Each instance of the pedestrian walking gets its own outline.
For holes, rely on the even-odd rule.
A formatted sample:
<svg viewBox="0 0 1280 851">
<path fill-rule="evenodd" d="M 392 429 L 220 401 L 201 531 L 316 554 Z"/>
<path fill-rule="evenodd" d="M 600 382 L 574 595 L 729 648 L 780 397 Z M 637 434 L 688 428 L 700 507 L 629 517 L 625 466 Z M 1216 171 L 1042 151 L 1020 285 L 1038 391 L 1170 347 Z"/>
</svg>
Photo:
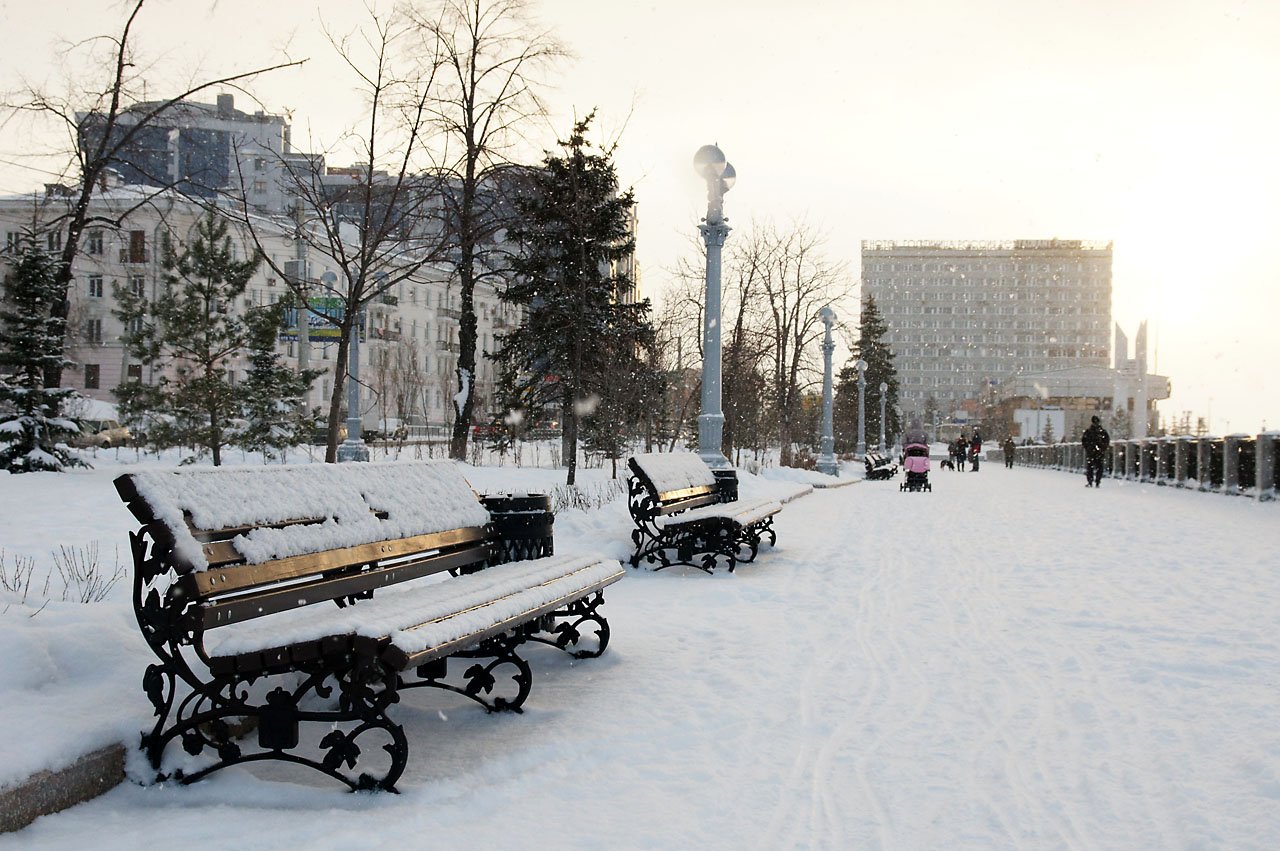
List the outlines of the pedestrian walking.
<svg viewBox="0 0 1280 851">
<path fill-rule="evenodd" d="M 969 452 L 971 464 L 970 471 L 978 471 L 982 443 L 982 439 L 979 431 L 976 427 L 970 442 Z"/>
<path fill-rule="evenodd" d="M 1015 444 L 1011 436 L 1006 436 L 1002 446 L 1006 468 L 1013 468 L 1014 464 Z"/>
<path fill-rule="evenodd" d="M 1085 469 L 1087 486 L 1100 487 L 1105 456 L 1110 440 L 1108 431 L 1102 426 L 1100 418 L 1094 414 L 1091 418 L 1091 424 L 1083 432 L 1082 441 L 1085 457 Z"/>
</svg>

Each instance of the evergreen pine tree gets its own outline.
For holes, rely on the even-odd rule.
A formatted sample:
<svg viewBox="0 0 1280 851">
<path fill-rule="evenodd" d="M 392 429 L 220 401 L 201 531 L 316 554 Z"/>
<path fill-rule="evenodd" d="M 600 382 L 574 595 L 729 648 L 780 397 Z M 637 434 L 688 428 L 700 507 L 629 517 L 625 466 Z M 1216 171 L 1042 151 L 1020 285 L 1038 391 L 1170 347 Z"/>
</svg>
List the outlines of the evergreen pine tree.
<svg viewBox="0 0 1280 851">
<path fill-rule="evenodd" d="M 865 380 L 865 437 L 869 447 L 878 443 L 881 432 L 880 415 L 881 393 L 879 387 L 882 382 L 888 385 L 885 408 L 887 440 L 891 443 L 903 432 L 899 408 L 899 385 L 892 351 L 884 338 L 889 331 L 872 296 L 863 299 L 858 338 L 854 344 L 849 363 L 838 373 L 833 414 L 837 446 L 846 452 L 856 447 L 858 407 L 858 374 L 853 364 L 860 359 L 867 361 Z"/>
<path fill-rule="evenodd" d="M 639 354 L 652 343 L 653 331 L 647 320 L 649 302 L 631 303 L 620 296 L 632 287 L 620 264 L 635 248 L 628 221 L 634 201 L 631 191 L 620 193 L 610 151 L 592 152 L 585 137 L 594 114 L 575 124 L 570 139 L 561 142 L 561 154 L 546 154 L 542 167 L 531 174 L 532 191 L 517 200 L 518 220 L 508 233 L 520 250 L 511 263 L 516 278 L 501 297 L 527 308 L 527 322 L 500 338 L 499 369 L 516 382 L 506 395 L 534 408 L 550 403 L 558 405 L 563 429 L 563 454 L 568 470 L 567 483 L 574 484 L 580 420 L 604 403 L 611 412 L 626 408 L 614 395 L 620 386 L 647 386 L 649 368 Z"/>
<path fill-rule="evenodd" d="M 233 367 L 249 343 L 248 328 L 234 307 L 262 259 L 256 254 L 242 262 L 235 259 L 226 221 L 212 211 L 196 224 L 193 243 L 178 249 L 166 233 L 162 244 L 163 288 L 157 299 L 149 305 L 142 295 L 117 284 L 114 290 L 118 306 L 114 314 L 130 329 L 124 336 L 125 347 L 133 358 L 152 367 L 159 379 L 151 386 L 135 379 L 116 389 L 122 415 L 130 423 L 143 423 L 147 442 L 157 448 L 186 445 L 210 456 L 215 466 L 221 464 L 221 451 L 239 437 L 233 420 L 241 416 L 244 393 L 234 382 Z"/>
<path fill-rule="evenodd" d="M 320 369 L 308 370 L 300 374 L 283 365 L 275 346 L 283 321 L 285 302 L 278 302 L 272 305 L 251 309 L 245 314 L 249 368 L 246 380 L 239 387 L 242 398 L 242 409 L 248 423 L 236 442 L 247 451 L 260 451 L 268 458 L 276 457 L 289 447 L 306 441 L 317 424 L 316 416 L 306 414 L 301 401 L 311 383 L 325 371 Z"/>
<path fill-rule="evenodd" d="M 0 462 L 0 468 L 13 473 L 60 471 L 73 466 L 88 466 L 78 455 L 67 448 L 65 440 L 79 431 L 75 423 L 60 415 L 64 404 L 76 393 L 70 388 L 46 388 L 45 373 L 51 370 L 58 372 L 71 363 L 62 356 L 65 321 L 49 309 L 60 297 L 56 260 L 34 248 L 29 242 L 22 247 L 5 282 L 6 299 L 0 312 L 3 338 L 0 342 L 0 412 Z"/>
</svg>

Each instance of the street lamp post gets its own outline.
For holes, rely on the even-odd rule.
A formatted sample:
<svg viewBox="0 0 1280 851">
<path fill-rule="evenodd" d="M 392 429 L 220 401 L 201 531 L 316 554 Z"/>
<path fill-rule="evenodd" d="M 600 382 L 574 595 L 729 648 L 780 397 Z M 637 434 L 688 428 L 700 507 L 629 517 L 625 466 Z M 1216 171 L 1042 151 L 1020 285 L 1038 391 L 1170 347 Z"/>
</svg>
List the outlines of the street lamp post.
<svg viewBox="0 0 1280 851">
<path fill-rule="evenodd" d="M 887 382 L 881 382 L 879 387 L 880 393 L 880 419 L 881 431 L 879 448 L 881 452 L 887 451 L 887 427 L 886 414 L 887 394 L 888 386 Z"/>
<path fill-rule="evenodd" d="M 701 412 L 698 418 L 699 434 L 698 454 L 712 470 L 727 470 L 732 468 L 722 451 L 724 417 L 721 406 L 721 251 L 729 231 L 723 212 L 723 196 L 735 182 L 736 172 L 716 145 L 704 145 L 694 155 L 694 168 L 707 182 L 708 194 L 707 215 L 699 228 L 706 245 L 706 282 L 703 349 L 704 353 L 701 395 Z"/>
<path fill-rule="evenodd" d="M 823 391 L 823 418 L 820 456 L 817 461 L 817 469 L 824 474 L 838 476 L 838 465 L 834 456 L 832 394 L 832 358 L 835 346 L 832 339 L 832 327 L 836 317 L 830 306 L 824 306 L 819 313 L 826 329 L 822 349 L 824 360 Z"/>
<path fill-rule="evenodd" d="M 865 376 L 868 365 L 865 360 L 859 359 L 855 364 L 858 374 L 858 436 L 856 454 L 860 457 L 865 457 L 866 452 L 865 429 Z"/>
</svg>

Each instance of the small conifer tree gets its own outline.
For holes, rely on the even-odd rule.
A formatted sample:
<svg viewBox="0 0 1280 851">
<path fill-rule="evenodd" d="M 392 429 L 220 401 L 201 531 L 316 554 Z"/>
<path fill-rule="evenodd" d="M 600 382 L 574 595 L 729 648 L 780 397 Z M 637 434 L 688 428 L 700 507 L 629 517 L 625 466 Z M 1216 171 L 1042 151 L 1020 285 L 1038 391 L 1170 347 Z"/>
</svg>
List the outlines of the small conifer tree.
<svg viewBox="0 0 1280 851">
<path fill-rule="evenodd" d="M 324 372 L 319 369 L 296 373 L 283 364 L 275 346 L 283 321 L 285 302 L 251 309 L 245 314 L 249 368 L 246 380 L 239 386 L 243 411 L 247 424 L 239 436 L 237 443 L 247 451 L 260 451 L 268 458 L 280 457 L 288 447 L 297 445 L 307 440 L 318 422 L 315 416 L 306 414 L 302 400 L 312 382 Z"/>
<path fill-rule="evenodd" d="M 222 449 L 239 439 L 234 420 L 241 416 L 244 395 L 234 380 L 234 367 L 249 345 L 249 330 L 235 306 L 262 259 L 255 253 L 246 260 L 236 260 L 225 219 L 212 210 L 197 223 L 191 245 L 177 247 L 166 233 L 162 244 L 163 286 L 155 302 L 147 303 L 143 295 L 117 284 L 114 290 L 118 306 L 115 314 L 130 330 L 123 337 L 129 354 L 160 376 L 151 386 L 134 379 L 115 390 L 123 417 L 134 423 L 146 421 L 146 441 L 154 447 L 191 446 L 220 466 Z"/>
<path fill-rule="evenodd" d="M 49 308 L 60 296 L 61 288 L 57 281 L 57 261 L 27 242 L 19 251 L 16 261 L 5 281 L 6 299 L 0 312 L 0 328 L 4 329 L 0 346 L 0 432 L 0 468 L 13 473 L 56 471 L 87 464 L 65 444 L 67 439 L 79 431 L 75 423 L 61 414 L 64 405 L 76 392 L 69 388 L 45 387 L 45 375 L 51 371 L 59 372 L 71 362 L 62 356 L 65 321 Z"/>
</svg>

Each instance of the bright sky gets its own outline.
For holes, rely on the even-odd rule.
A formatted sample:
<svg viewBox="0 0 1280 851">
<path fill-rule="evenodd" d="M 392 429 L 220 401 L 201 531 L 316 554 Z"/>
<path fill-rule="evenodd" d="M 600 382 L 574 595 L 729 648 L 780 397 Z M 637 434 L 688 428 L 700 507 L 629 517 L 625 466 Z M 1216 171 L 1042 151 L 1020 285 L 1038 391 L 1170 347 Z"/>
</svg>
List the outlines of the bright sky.
<svg viewBox="0 0 1280 851">
<path fill-rule="evenodd" d="M 1174 395 L 1161 412 L 1209 415 L 1217 433 L 1280 427 L 1280 387 L 1274 373 L 1280 275 L 1269 250 L 1280 227 L 1280 50 L 1280 4 L 1242 0 L 1086 0 L 1069 4 L 1039 0 L 745 0 L 716 4 L 669 0 L 532 0 L 542 22 L 577 54 L 554 79 L 551 123 L 533 136 L 548 148 L 578 114 L 599 106 L 599 129 L 622 136 L 617 159 L 622 179 L 636 188 L 641 220 L 638 249 L 646 294 L 659 295 L 705 208 L 705 191 L 691 168 L 692 153 L 703 143 L 718 142 L 739 174 L 725 207 L 732 224 L 803 219 L 826 231 L 830 258 L 844 262 L 856 283 L 862 239 L 1095 239 L 1115 242 L 1113 315 L 1133 339 L 1140 321 L 1149 319 L 1156 367 L 1172 378 Z M 334 139 L 360 108 L 319 28 L 320 19 L 339 34 L 359 23 L 363 5 L 342 0 L 149 0 L 139 31 L 143 56 L 157 59 L 154 96 L 201 68 L 209 75 L 271 62 L 285 45 L 309 65 L 263 79 L 255 88 L 269 111 L 293 111 L 296 138 Z M 16 88 L 20 73 L 33 81 L 57 78 L 54 43 L 117 30 L 124 4 L 100 0 L 0 0 L 0 28 L 7 48 L 0 58 L 0 90 Z M 10 124 L 0 135 L 0 161 L 0 191 L 26 191 L 44 180 L 26 157 L 39 130 Z"/>
</svg>

